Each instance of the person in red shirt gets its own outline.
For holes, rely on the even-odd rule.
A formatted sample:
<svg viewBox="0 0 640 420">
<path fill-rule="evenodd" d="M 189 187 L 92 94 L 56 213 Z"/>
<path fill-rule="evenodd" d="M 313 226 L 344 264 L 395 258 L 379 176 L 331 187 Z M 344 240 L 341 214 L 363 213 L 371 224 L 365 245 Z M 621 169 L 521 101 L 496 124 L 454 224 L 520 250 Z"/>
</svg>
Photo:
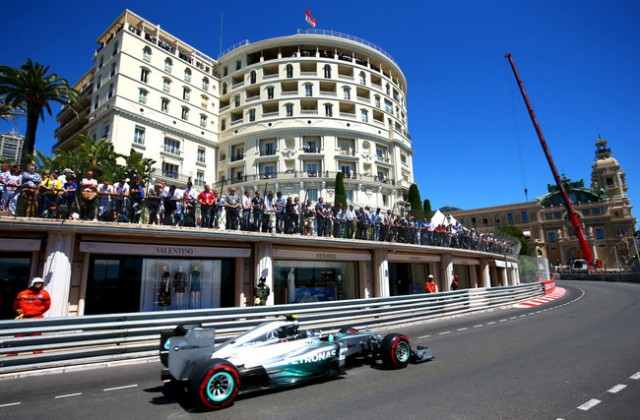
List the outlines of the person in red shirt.
<svg viewBox="0 0 640 420">
<path fill-rule="evenodd" d="M 216 198 L 215 194 L 211 191 L 209 185 L 205 185 L 203 191 L 199 193 L 197 199 L 200 205 L 201 211 L 201 226 L 209 228 L 212 227 L 212 212 L 216 202 Z"/>
<path fill-rule="evenodd" d="M 16 319 L 40 318 L 50 309 L 51 301 L 49 293 L 43 289 L 44 285 L 43 279 L 39 277 L 34 277 L 28 288 L 18 293 L 14 304 L 14 308 L 17 314 Z"/>
<path fill-rule="evenodd" d="M 431 274 L 429 274 L 426 281 L 424 285 L 424 292 L 427 293 L 436 293 L 438 292 L 438 288 L 437 284 L 434 279 L 434 276 Z"/>
</svg>

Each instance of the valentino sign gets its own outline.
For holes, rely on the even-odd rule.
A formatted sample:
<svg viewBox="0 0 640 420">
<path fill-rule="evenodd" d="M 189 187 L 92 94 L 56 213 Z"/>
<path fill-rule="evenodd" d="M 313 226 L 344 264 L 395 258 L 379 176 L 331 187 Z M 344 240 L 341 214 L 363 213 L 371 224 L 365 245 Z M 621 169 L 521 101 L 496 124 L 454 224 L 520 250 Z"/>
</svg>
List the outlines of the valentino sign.
<svg viewBox="0 0 640 420">
<path fill-rule="evenodd" d="M 235 257 L 248 258 L 251 254 L 250 248 L 214 247 L 184 246 L 172 245 L 132 244 L 122 243 L 100 242 L 86 242 L 84 241 L 80 243 L 80 251 L 85 253 L 100 254 L 132 255 L 147 256 L 170 257 L 199 258 L 237 258 Z"/>
</svg>

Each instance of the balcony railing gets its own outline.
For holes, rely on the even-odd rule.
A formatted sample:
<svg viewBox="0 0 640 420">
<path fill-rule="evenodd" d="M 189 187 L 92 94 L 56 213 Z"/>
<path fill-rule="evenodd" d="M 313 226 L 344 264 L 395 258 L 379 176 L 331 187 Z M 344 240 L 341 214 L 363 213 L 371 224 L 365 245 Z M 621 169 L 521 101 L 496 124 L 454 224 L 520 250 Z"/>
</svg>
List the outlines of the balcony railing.
<svg viewBox="0 0 640 420">
<path fill-rule="evenodd" d="M 227 185 L 264 180 L 279 180 L 277 181 L 289 180 L 294 181 L 308 179 L 320 179 L 328 181 L 335 180 L 336 176 L 339 172 L 325 171 L 291 171 L 281 172 L 266 172 L 249 175 L 235 176 L 230 179 L 218 181 L 216 184 L 217 188 L 221 188 Z M 363 174 L 352 172 L 343 174 L 346 182 L 362 182 L 376 184 L 383 184 L 389 186 L 393 186 L 397 185 L 396 181 L 390 178 L 383 177 L 376 175 Z"/>
<path fill-rule="evenodd" d="M 276 155 L 277 151 L 278 150 L 274 147 L 261 147 L 260 150 L 260 156 L 272 156 Z"/>
<path fill-rule="evenodd" d="M 244 154 L 242 153 L 234 153 L 236 154 L 232 154 L 230 158 L 230 161 L 233 162 L 241 160 L 245 159 L 244 158 Z"/>
<path fill-rule="evenodd" d="M 298 95 L 298 90 L 283 90 L 281 93 L 282 96 L 287 96 Z"/>
<path fill-rule="evenodd" d="M 306 144 L 305 146 L 304 144 L 302 149 L 304 153 L 321 153 L 321 149 L 319 145 L 315 144 Z"/>
</svg>

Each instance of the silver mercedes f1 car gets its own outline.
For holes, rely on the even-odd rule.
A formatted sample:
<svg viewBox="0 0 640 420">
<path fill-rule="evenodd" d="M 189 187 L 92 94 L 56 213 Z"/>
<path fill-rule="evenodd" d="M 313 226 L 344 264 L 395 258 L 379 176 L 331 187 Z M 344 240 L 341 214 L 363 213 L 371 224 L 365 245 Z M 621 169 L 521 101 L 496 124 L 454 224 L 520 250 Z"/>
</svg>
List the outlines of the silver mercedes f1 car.
<svg viewBox="0 0 640 420">
<path fill-rule="evenodd" d="M 259 389 L 297 385 L 314 379 L 335 377 L 343 375 L 347 366 L 365 363 L 390 369 L 404 368 L 410 363 L 419 363 L 434 359 L 429 347 L 418 346 L 413 350 L 407 336 L 399 334 L 388 334 L 384 336 L 376 333 L 360 331 L 354 328 L 345 328 L 335 333 L 324 333 L 318 330 L 301 330 L 297 321 L 291 317 L 287 319 L 265 322 L 237 337 L 215 346 L 215 330 L 195 325 L 183 325 L 161 335 L 160 353 L 163 366 L 162 379 L 182 384 L 200 409 L 219 409 L 231 406 L 239 393 Z"/>
</svg>

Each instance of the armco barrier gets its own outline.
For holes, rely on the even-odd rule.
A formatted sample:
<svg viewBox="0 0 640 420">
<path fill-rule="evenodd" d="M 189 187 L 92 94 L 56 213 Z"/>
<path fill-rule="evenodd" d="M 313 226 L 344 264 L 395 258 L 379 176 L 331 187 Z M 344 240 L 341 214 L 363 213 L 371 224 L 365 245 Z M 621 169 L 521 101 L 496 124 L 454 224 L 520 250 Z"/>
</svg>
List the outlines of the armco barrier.
<svg viewBox="0 0 640 420">
<path fill-rule="evenodd" d="M 158 352 L 159 336 L 160 332 L 185 323 L 197 323 L 216 329 L 216 341 L 221 341 L 237 335 L 257 324 L 289 314 L 297 314 L 302 328 L 323 328 L 331 330 L 346 326 L 369 327 L 398 324 L 482 310 L 494 306 L 508 304 L 544 294 L 544 287 L 540 282 L 516 286 L 491 288 L 466 289 L 450 292 L 340 301 L 282 305 L 266 307 L 229 308 L 206 310 L 153 312 L 9 321 L 0 321 L 0 375 L 42 369 L 156 356 Z"/>
<path fill-rule="evenodd" d="M 552 280 L 543 281 L 542 283 L 545 296 L 546 295 L 550 294 L 554 291 L 556 287 L 556 283 L 555 279 L 550 279 Z"/>
</svg>

